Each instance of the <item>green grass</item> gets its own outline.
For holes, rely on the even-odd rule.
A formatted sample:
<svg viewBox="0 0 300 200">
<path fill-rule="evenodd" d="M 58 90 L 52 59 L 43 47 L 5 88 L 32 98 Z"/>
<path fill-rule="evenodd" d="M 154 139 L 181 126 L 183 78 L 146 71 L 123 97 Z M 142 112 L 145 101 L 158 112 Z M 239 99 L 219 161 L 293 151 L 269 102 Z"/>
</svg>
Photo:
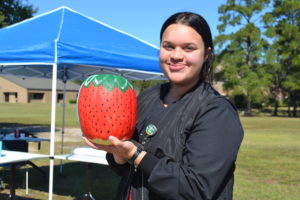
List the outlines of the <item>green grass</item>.
<svg viewBox="0 0 300 200">
<path fill-rule="evenodd" d="M 245 136 L 238 157 L 235 177 L 234 200 L 298 200 L 300 195 L 300 118 L 276 117 L 240 117 L 245 131 Z M 79 195 L 85 192 L 85 182 L 86 164 L 78 162 L 68 162 L 64 161 L 63 174 L 59 172 L 60 160 L 55 160 L 53 199 L 66 200 L 70 200 Z M 0 104 L 0 124 L 38 124 L 49 125 L 50 121 L 50 105 L 40 104 Z M 93 182 L 92 193 L 96 199 L 111 199 L 115 193 L 119 179 L 108 167 L 99 165 L 93 165 Z M 18 185 L 17 194 L 28 199 L 48 199 L 48 181 L 46 181 L 34 170 L 30 168 L 29 179 L 30 186 L 29 195 L 25 196 L 24 175 L 24 170 L 18 170 Z M 74 104 L 67 104 L 66 121 L 66 127 L 78 127 Z M 73 147 L 85 145 L 80 140 L 77 142 L 65 142 L 65 152 L 70 152 Z M 49 143 L 44 143 L 41 150 L 37 151 L 36 144 L 30 144 L 36 153 L 49 153 Z M 48 172 L 49 159 L 33 161 Z M 4 179 L 7 186 L 9 182 L 9 174 L 7 169 L 0 170 L 0 176 Z M 56 126 L 60 128 L 61 120 L 61 105 L 58 105 L 57 118 Z M 59 140 L 55 143 L 57 155 L 60 151 L 60 143 Z M 6 188 L 2 193 L 8 194 L 10 189 Z"/>
<path fill-rule="evenodd" d="M 29 103 L 23 104 L 19 103 L 13 104 L 6 103 L 2 103 L 0 106 L 0 123 L 13 123 L 43 125 L 49 125 L 51 121 L 51 108 L 50 104 L 36 103 Z M 79 127 L 76 115 L 76 104 L 66 104 L 65 115 L 65 127 Z M 62 123 L 62 104 L 57 104 L 56 109 L 56 126 L 60 127 Z"/>
<path fill-rule="evenodd" d="M 298 200 L 300 195 L 300 175 L 299 171 L 300 167 L 300 119 L 298 118 L 261 117 L 243 117 L 241 118 L 245 131 L 245 136 L 239 154 L 237 164 L 235 186 L 234 195 L 234 199 L 247 200 L 281 200 L 285 199 L 290 200 Z"/>
</svg>

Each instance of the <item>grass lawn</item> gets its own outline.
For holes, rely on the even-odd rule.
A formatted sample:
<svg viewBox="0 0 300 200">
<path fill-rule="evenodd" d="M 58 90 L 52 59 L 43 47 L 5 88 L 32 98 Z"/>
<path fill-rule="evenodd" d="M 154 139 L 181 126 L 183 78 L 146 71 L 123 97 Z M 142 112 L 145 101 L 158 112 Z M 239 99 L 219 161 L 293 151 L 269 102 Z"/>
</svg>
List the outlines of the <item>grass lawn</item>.
<svg viewBox="0 0 300 200">
<path fill-rule="evenodd" d="M 51 104 L 35 103 L 28 103 L 24 104 L 20 103 L 12 104 L 6 103 L 2 103 L 0 106 L 0 123 L 11 124 L 19 123 L 20 124 L 49 125 L 51 121 Z M 76 116 L 76 104 L 66 104 L 65 121 L 65 127 L 78 127 L 78 124 Z M 56 127 L 60 127 L 62 123 L 62 104 L 57 104 L 56 111 Z"/>
<path fill-rule="evenodd" d="M 245 200 L 284 200 L 298 200 L 300 196 L 300 175 L 299 171 L 300 167 L 300 118 L 264 117 L 243 117 L 241 118 L 245 131 L 245 135 L 238 158 L 235 181 L 234 199 Z"/>
<path fill-rule="evenodd" d="M 240 117 L 245 130 L 245 136 L 238 157 L 235 179 L 234 198 L 236 200 L 298 200 L 300 196 L 300 175 L 299 171 L 300 167 L 300 118 L 274 117 Z M 63 169 L 63 173 L 59 173 L 60 161 L 55 159 L 53 195 L 53 199 L 64 200 L 70 200 L 82 194 L 86 191 L 86 172 L 87 164 L 78 162 L 68 162 L 64 161 Z M 48 126 L 50 122 L 50 105 L 44 104 L 0 104 L 0 127 L 20 125 L 41 125 Z M 94 164 L 92 166 L 93 182 L 91 191 L 96 199 L 111 199 L 115 192 L 119 179 L 108 167 Z M 17 191 L 17 195 L 25 197 L 30 200 L 44 199 L 48 199 L 48 180 L 44 179 L 37 171 L 30 168 L 29 173 L 29 194 L 25 195 L 25 168 L 17 170 L 17 183 L 18 187 Z M 67 127 L 78 127 L 76 116 L 75 104 L 67 104 L 66 109 L 66 121 L 65 123 Z M 5 195 L 9 194 L 9 170 L 6 168 L 0 168 L 0 177 L 5 180 L 6 189 L 0 192 L 0 199 L 5 199 Z M 33 152 L 49 154 L 49 143 L 45 143 L 39 151 L 36 144 L 30 144 Z M 69 152 L 73 147 L 84 145 L 80 139 L 77 142 L 65 140 L 65 152 Z M 37 160 L 33 162 L 48 172 L 49 160 L 44 160 Z M 61 105 L 57 105 L 56 124 L 58 128 L 61 124 Z M 59 154 L 60 148 L 59 136 L 57 136 L 56 149 L 57 154 Z"/>
</svg>

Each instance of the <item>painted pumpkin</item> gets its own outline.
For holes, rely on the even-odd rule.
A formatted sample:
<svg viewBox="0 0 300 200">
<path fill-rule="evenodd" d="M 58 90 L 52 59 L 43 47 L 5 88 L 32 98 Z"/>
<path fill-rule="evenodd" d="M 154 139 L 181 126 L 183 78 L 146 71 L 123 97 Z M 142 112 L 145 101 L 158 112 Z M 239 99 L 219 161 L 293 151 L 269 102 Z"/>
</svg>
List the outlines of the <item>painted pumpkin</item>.
<svg viewBox="0 0 300 200">
<path fill-rule="evenodd" d="M 93 75 L 89 77 L 83 82 L 79 91 L 77 102 L 77 115 L 83 135 L 92 142 L 98 144 L 110 145 L 110 142 L 107 140 L 110 135 L 114 136 L 121 140 L 126 140 L 132 137 L 135 127 L 137 115 L 137 100 L 135 91 L 129 81 L 123 77 L 109 74 L 101 74 L 99 75 Z"/>
</svg>

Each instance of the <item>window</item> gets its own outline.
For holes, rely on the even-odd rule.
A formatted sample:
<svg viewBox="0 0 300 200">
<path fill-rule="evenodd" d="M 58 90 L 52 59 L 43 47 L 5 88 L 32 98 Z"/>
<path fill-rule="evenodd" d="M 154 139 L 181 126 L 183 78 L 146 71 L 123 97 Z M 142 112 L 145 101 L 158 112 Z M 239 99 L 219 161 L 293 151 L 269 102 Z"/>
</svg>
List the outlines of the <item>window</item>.
<svg viewBox="0 0 300 200">
<path fill-rule="evenodd" d="M 33 93 L 32 95 L 32 99 L 37 100 L 42 100 L 44 96 L 44 93 Z"/>
<path fill-rule="evenodd" d="M 5 102 L 9 102 L 9 93 L 4 93 L 4 97 L 5 95 L 4 100 Z"/>
<path fill-rule="evenodd" d="M 63 94 L 62 93 L 58 93 L 57 95 L 57 99 L 58 101 L 63 100 Z"/>
</svg>

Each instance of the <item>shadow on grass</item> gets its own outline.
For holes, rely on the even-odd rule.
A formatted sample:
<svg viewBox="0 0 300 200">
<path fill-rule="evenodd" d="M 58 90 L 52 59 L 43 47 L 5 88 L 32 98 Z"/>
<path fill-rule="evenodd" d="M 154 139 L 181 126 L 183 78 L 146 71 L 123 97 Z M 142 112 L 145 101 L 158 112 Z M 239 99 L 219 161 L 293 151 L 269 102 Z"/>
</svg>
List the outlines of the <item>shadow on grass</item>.
<svg viewBox="0 0 300 200">
<path fill-rule="evenodd" d="M 39 200 L 41 199 L 31 198 L 19 196 L 17 197 L 15 197 L 14 200 Z M 10 199 L 8 194 L 0 194 L 0 199 L 3 200 L 9 200 Z"/>
<path fill-rule="evenodd" d="M 288 110 L 284 109 L 279 109 L 276 116 L 275 114 L 274 116 L 274 112 L 273 108 L 262 108 L 260 109 L 252 109 L 252 111 L 250 115 L 245 115 L 245 111 L 243 110 L 239 110 L 239 114 L 244 117 L 275 117 L 292 118 L 300 118 L 300 111 L 297 111 L 297 115 L 295 116 L 294 117 L 292 112 L 290 112 L 290 117 Z"/>
<path fill-rule="evenodd" d="M 60 165 L 56 165 L 54 168 L 53 189 L 53 195 L 67 196 L 73 199 L 74 198 L 81 196 L 86 193 L 90 192 L 95 199 L 104 199 L 108 200 L 113 199 L 116 193 L 117 187 L 119 181 L 119 177 L 107 166 L 89 163 L 75 162 L 69 162 L 62 165 L 62 172 L 60 172 Z M 47 199 L 49 190 L 49 179 L 48 181 L 49 168 L 48 166 L 44 166 L 40 168 L 46 173 L 46 177 L 43 177 L 41 173 L 33 168 L 29 168 L 29 189 L 37 192 L 30 192 L 30 198 L 26 197 L 27 200 Z M 25 168 L 19 168 L 16 173 L 16 190 L 19 188 L 25 188 Z M 0 176 L 7 185 L 6 189 L 10 190 L 9 189 L 10 177 L 10 173 L 9 169 L 4 169 L 6 170 L 1 170 Z M 3 197 L 0 196 L 0 199 L 6 199 L 3 195 Z M 32 193 L 38 193 L 39 195 L 35 195 Z M 42 193 L 43 197 L 40 197 Z"/>
<path fill-rule="evenodd" d="M 289 112 L 287 109 L 283 110 L 284 109 L 279 109 L 277 112 L 277 116 L 274 117 L 293 117 L 295 116 L 288 116 Z M 263 108 L 258 110 L 260 111 L 258 112 L 268 114 L 271 116 L 274 116 L 274 109 L 272 108 Z M 296 117 L 299 117 L 300 111 L 297 111 L 297 115 Z M 291 109 L 290 114 L 293 115 L 293 111 Z"/>
</svg>

